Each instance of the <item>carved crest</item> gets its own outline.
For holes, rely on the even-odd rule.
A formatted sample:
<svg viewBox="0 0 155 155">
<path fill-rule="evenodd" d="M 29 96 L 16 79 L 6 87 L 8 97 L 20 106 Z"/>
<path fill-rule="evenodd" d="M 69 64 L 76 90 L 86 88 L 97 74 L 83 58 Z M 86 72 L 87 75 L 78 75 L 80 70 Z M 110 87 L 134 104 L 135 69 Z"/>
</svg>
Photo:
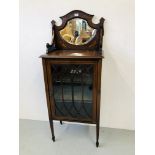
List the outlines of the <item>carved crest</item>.
<svg viewBox="0 0 155 155">
<path fill-rule="evenodd" d="M 104 30 L 103 26 L 104 22 L 104 18 L 101 18 L 99 23 L 98 24 L 94 24 L 92 21 L 92 19 L 94 16 L 95 15 L 91 15 L 79 10 L 74 10 L 65 15 L 60 17 L 62 20 L 62 24 L 59 26 L 56 25 L 54 20 L 50 23 L 52 23 L 52 32 L 53 38 L 51 44 L 51 45 L 47 43 L 46 45 L 47 49 L 47 53 L 52 52 L 52 51 L 57 49 L 58 50 L 87 50 L 95 50 L 99 51 L 102 50 L 102 39 L 104 34 Z M 80 45 L 74 44 L 72 44 L 68 42 L 64 39 L 62 37 L 60 33 L 61 29 L 62 31 L 68 23 L 68 22 L 72 20 L 73 19 L 82 19 L 86 21 L 89 27 L 95 30 L 96 30 L 96 32 L 92 38 L 89 42 L 78 44 Z M 73 40 L 75 40 L 74 37 Z"/>
</svg>

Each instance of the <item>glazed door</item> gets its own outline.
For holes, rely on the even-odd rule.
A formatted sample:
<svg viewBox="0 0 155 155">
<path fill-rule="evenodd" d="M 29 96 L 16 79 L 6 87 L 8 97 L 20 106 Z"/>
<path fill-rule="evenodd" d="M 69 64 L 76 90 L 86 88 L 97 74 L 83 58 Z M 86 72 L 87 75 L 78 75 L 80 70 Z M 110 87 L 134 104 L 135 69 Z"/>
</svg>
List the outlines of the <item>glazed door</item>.
<svg viewBox="0 0 155 155">
<path fill-rule="evenodd" d="M 84 121 L 84 120 L 89 122 L 95 120 L 96 114 L 95 115 L 96 110 L 95 87 L 95 78 L 96 68 L 95 70 L 96 65 L 93 63 L 83 63 L 79 62 L 73 63 L 66 63 L 64 62 L 58 63 L 51 62 L 48 66 L 49 74 L 50 94 L 50 98 L 52 105 L 52 109 L 53 117 L 57 119 L 63 119 L 79 121 L 79 120 Z"/>
</svg>

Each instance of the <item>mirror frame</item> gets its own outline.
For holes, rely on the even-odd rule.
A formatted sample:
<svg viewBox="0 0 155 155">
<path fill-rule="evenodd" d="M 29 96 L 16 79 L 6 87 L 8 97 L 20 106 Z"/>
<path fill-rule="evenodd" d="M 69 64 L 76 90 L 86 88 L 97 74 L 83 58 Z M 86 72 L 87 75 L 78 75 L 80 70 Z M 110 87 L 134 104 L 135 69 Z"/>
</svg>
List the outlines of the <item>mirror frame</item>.
<svg viewBox="0 0 155 155">
<path fill-rule="evenodd" d="M 88 14 L 82 11 L 78 10 L 74 10 L 65 15 L 60 17 L 62 20 L 62 24 L 59 26 L 57 26 L 55 20 L 52 20 L 51 25 L 52 23 L 52 36 L 53 36 L 51 44 L 46 44 L 47 49 L 47 53 L 49 53 L 55 50 L 92 50 L 101 51 L 102 49 L 102 43 L 104 32 L 104 30 L 103 25 L 105 20 L 104 18 L 100 18 L 100 20 L 98 24 L 94 24 L 92 21 L 92 19 L 94 16 L 95 15 Z M 75 18 L 80 18 L 86 20 L 88 24 L 91 28 L 96 29 L 96 35 L 93 37 L 91 41 L 86 44 L 81 45 L 77 45 L 71 44 L 67 42 L 62 38 L 60 34 L 60 30 L 61 30 L 66 26 L 68 21 Z"/>
<path fill-rule="evenodd" d="M 97 30 L 92 28 L 92 27 L 89 26 L 86 20 L 79 18 L 74 18 L 70 20 L 69 20 L 64 28 L 61 30 L 59 32 L 62 38 L 63 39 L 70 44 L 75 45 L 77 46 L 86 44 L 90 42 L 96 34 L 96 32 Z M 67 38 L 64 37 L 68 36 L 67 37 Z M 77 32 L 76 34 L 74 33 Z M 67 33 L 66 31 L 67 29 Z"/>
</svg>

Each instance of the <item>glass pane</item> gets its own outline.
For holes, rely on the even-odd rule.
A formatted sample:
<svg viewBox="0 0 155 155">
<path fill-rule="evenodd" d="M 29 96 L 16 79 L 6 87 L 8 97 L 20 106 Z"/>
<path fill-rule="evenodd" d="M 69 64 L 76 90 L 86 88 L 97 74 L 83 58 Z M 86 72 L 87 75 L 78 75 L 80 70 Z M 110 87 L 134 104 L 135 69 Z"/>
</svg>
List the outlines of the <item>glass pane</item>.
<svg viewBox="0 0 155 155">
<path fill-rule="evenodd" d="M 93 97 L 92 99 L 93 75 L 93 66 L 92 64 L 88 65 L 80 64 L 52 64 L 51 69 L 53 77 L 53 91 L 54 97 L 55 111 L 55 115 L 69 117 L 69 116 L 77 118 L 79 117 L 82 118 L 92 118 L 92 105 Z"/>
</svg>

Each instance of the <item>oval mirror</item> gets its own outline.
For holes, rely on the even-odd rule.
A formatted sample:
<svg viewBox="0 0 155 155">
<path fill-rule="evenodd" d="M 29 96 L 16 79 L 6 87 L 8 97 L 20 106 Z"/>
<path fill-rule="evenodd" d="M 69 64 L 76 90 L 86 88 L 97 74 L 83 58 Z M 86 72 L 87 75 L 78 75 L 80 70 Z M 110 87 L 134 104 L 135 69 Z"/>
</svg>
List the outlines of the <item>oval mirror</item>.
<svg viewBox="0 0 155 155">
<path fill-rule="evenodd" d="M 96 32 L 97 30 L 90 27 L 87 22 L 86 20 L 78 18 L 75 18 L 67 22 L 66 27 L 65 25 L 64 29 L 60 30 L 60 34 L 63 39 L 67 42 L 74 45 L 82 45 L 86 44 L 92 40 L 96 34 Z"/>
</svg>

